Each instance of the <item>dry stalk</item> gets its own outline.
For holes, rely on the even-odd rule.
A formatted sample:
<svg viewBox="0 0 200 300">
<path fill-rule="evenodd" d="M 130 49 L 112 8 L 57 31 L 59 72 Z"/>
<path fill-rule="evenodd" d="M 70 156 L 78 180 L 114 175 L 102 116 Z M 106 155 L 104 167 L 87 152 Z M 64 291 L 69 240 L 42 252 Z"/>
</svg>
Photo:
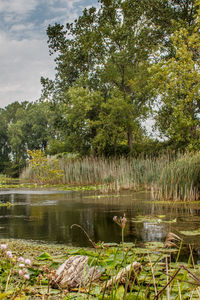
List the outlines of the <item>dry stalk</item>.
<svg viewBox="0 0 200 300">
<path fill-rule="evenodd" d="M 167 285 L 169 281 L 169 279 L 168 272 L 169 274 L 168 269 L 168 259 L 166 256 L 166 269 L 167 281 Z M 170 291 L 169 287 L 170 287 L 168 284 L 167 289 L 167 300 L 170 300 Z"/>
<path fill-rule="evenodd" d="M 154 271 L 151 259 L 148 253 L 148 256 L 149 260 L 152 273 L 153 278 L 153 282 L 155 291 L 155 294 L 157 294 L 157 290 L 155 278 L 154 273 Z"/>
<path fill-rule="evenodd" d="M 200 284 L 200 279 L 194 274 L 186 267 L 183 265 L 181 265 L 174 274 L 171 278 L 169 282 L 160 290 L 160 292 L 155 295 L 154 299 L 157 300 L 159 299 L 159 297 L 164 291 L 168 286 L 175 278 L 180 271 L 181 269 L 185 269 L 189 274 L 197 283 L 199 286 Z"/>
<path fill-rule="evenodd" d="M 177 283 L 179 294 L 179 296 L 180 300 L 182 300 L 181 292 L 180 287 L 179 281 L 177 279 Z"/>
<path fill-rule="evenodd" d="M 81 229 L 84 233 L 88 239 L 91 244 L 92 244 L 95 249 L 98 248 L 98 247 L 95 242 L 93 242 L 91 238 L 90 238 L 88 234 L 81 225 L 76 224 L 72 224 L 74 225 L 71 225 L 71 230 L 73 227 L 77 227 Z"/>
</svg>

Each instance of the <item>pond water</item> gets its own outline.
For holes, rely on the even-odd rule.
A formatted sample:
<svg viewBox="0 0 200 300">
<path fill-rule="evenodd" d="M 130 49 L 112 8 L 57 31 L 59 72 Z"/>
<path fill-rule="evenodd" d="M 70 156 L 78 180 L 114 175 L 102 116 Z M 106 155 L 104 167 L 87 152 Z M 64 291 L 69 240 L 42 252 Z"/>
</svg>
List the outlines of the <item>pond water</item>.
<svg viewBox="0 0 200 300">
<path fill-rule="evenodd" d="M 175 203 L 152 201 L 149 193 L 142 192 L 138 193 L 128 192 L 123 192 L 117 195 L 98 195 L 93 192 L 73 192 L 69 191 L 65 192 L 40 190 L 36 191 L 24 190 L 2 190 L 0 193 L 0 202 L 11 202 L 13 206 L 7 207 L 0 207 L 0 238 L 6 238 L 23 239 L 66 244 L 72 246 L 79 246 L 81 247 L 90 245 L 84 233 L 78 228 L 71 228 L 71 224 L 79 224 L 84 228 L 93 241 L 116 242 L 121 242 L 121 231 L 119 226 L 113 222 L 113 216 L 121 216 L 125 213 L 128 220 L 125 232 L 125 242 L 139 243 L 147 241 L 164 241 L 168 232 L 173 232 L 183 237 L 186 242 L 195 244 L 200 246 L 200 235 L 186 237 L 180 234 L 180 231 L 198 230 L 200 227 L 200 204 L 196 203 Z"/>
</svg>

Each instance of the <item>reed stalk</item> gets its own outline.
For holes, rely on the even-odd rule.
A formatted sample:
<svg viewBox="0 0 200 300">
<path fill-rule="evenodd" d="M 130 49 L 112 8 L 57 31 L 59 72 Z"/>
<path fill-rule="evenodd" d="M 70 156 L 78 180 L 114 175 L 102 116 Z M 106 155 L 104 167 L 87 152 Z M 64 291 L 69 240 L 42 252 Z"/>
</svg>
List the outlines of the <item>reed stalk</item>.
<svg viewBox="0 0 200 300">
<path fill-rule="evenodd" d="M 60 184 L 75 185 L 101 185 L 104 192 L 118 192 L 124 189 L 130 189 L 136 191 L 143 189 L 150 190 L 153 198 L 156 199 L 190 201 L 194 201 L 200 199 L 200 152 L 192 154 L 161 155 L 157 157 L 144 157 L 142 156 L 138 158 L 124 157 L 116 158 L 94 157 L 89 157 L 70 159 L 67 157 L 59 158 L 59 164 L 62 175 L 59 182 Z M 34 171 L 28 167 L 21 176 L 24 178 L 34 181 Z M 54 178 L 51 178 L 51 183 L 53 183 Z M 54 181 L 57 183 L 58 178 Z"/>
</svg>

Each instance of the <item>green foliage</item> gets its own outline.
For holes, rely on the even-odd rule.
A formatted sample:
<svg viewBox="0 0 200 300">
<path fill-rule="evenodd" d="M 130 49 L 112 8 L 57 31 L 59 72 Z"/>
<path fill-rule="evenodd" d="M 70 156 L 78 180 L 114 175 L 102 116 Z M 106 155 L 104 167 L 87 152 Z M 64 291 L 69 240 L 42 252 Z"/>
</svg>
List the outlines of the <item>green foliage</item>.
<svg viewBox="0 0 200 300">
<path fill-rule="evenodd" d="M 49 106 L 45 103 L 33 103 L 23 102 L 21 103 L 15 102 L 0 110 L 0 150 L 1 148 L 0 157 L 0 171 L 5 173 L 13 177 L 18 177 L 21 170 L 25 167 L 27 156 L 27 150 L 42 149 L 43 151 L 46 147 L 48 141 L 53 134 L 55 134 L 53 128 L 53 119 L 52 114 L 49 109 Z"/>
<path fill-rule="evenodd" d="M 133 0 L 117 0 L 107 1 L 101 0 L 98 9 L 92 7 L 84 10 L 81 16 L 72 23 L 49 25 L 47 31 L 50 54 L 55 54 L 56 75 L 54 80 L 41 78 L 43 90 L 40 102 L 30 103 L 25 101 L 21 103 L 15 102 L 0 111 L 0 171 L 16 178 L 27 163 L 27 150 L 41 150 L 48 154 L 53 155 L 61 153 L 77 153 L 83 156 L 94 155 L 110 157 L 130 154 L 136 157 L 142 153 L 148 156 L 157 154 L 166 147 L 170 149 L 188 151 L 198 151 L 200 144 L 199 118 L 200 112 L 199 94 L 200 84 L 200 62 L 199 58 L 200 46 L 199 32 L 200 28 L 200 14 L 198 1 L 194 0 L 183 1 L 171 0 L 145 0 L 141 1 Z M 155 117 L 156 126 L 161 136 L 166 139 L 163 143 L 151 140 L 143 128 L 148 116 Z M 113 177 L 108 174 L 108 180 Z"/>
<path fill-rule="evenodd" d="M 66 143 L 64 141 L 60 141 L 56 139 L 50 139 L 48 143 L 48 145 L 46 149 L 46 153 L 49 155 L 53 155 L 61 153 L 64 153 L 67 147 Z"/>
<path fill-rule="evenodd" d="M 85 9 L 80 17 L 72 23 L 65 26 L 60 24 L 49 25 L 47 31 L 50 54 L 56 53 L 56 76 L 54 81 L 42 78 L 43 90 L 42 98 L 47 100 L 51 103 L 54 110 L 59 110 L 59 125 L 62 130 L 62 141 L 66 141 L 67 152 L 79 152 L 83 154 L 100 154 L 110 155 L 122 153 L 125 144 L 124 154 L 134 151 L 133 143 L 141 138 L 141 124 L 152 110 L 153 96 L 163 96 L 157 119 L 157 124 L 162 132 L 174 143 L 176 148 L 183 148 L 188 145 L 192 149 L 199 148 L 198 135 L 193 127 L 198 126 L 190 116 L 190 110 L 192 105 L 188 103 L 177 105 L 177 95 L 168 97 L 168 105 L 164 101 L 165 88 L 161 91 L 160 79 L 148 71 L 153 62 L 161 61 L 163 56 L 167 67 L 169 62 L 170 67 L 169 74 L 173 72 L 173 64 L 176 59 L 178 67 L 179 56 L 181 65 L 185 54 L 184 49 L 185 36 L 181 30 L 175 43 L 173 39 L 180 28 L 186 28 L 189 37 L 196 21 L 195 16 L 198 10 L 194 0 L 184 1 L 150 0 L 152 1 L 120 0 L 105 1 L 101 0 L 99 9 L 93 8 Z M 185 77 L 183 84 L 187 88 L 190 83 L 192 88 L 195 74 L 189 76 L 192 66 L 187 66 L 183 72 Z M 196 47 L 195 36 L 191 42 L 191 47 Z M 171 83 L 181 81 L 171 78 Z M 155 80 L 156 87 L 152 90 L 152 85 Z M 176 49 L 180 49 L 178 58 Z M 159 65 L 162 71 L 163 66 Z M 165 77 L 162 82 L 166 82 Z"/>
<path fill-rule="evenodd" d="M 154 30 L 150 25 L 151 21 L 141 22 L 144 10 L 138 1 L 118 1 L 114 0 L 109 3 L 101 0 L 101 6 L 99 10 L 92 8 L 84 10 L 82 15 L 73 23 L 65 26 L 57 24 L 48 27 L 47 31 L 49 48 L 51 53 L 56 52 L 57 74 L 53 84 L 47 79 L 42 78 L 43 88 L 43 98 L 55 102 L 55 107 L 62 102 L 67 106 L 62 112 L 63 120 L 67 119 L 66 129 L 70 135 L 69 140 L 73 140 L 74 148 L 67 151 L 78 151 L 77 142 L 80 148 L 80 152 L 89 153 L 101 152 L 105 149 L 114 148 L 114 153 L 123 139 L 131 150 L 133 142 L 133 133 L 135 137 L 140 129 L 141 120 L 145 118 L 148 110 L 146 93 L 142 93 L 147 77 L 143 76 L 140 92 L 134 89 L 134 85 L 130 84 L 130 80 L 134 81 L 139 77 L 141 78 L 148 65 L 147 58 L 155 42 L 155 36 L 149 34 Z M 109 129 L 110 136 L 105 136 Z"/>
<path fill-rule="evenodd" d="M 45 157 L 41 150 L 35 150 L 33 151 L 29 150 L 28 153 L 29 154 L 31 158 L 29 162 L 29 166 L 30 166 L 32 173 L 32 181 L 42 184 L 49 183 L 57 183 L 61 181 L 62 181 L 63 174 L 59 166 L 58 160 L 54 159 L 56 158 L 51 158 L 49 161 L 47 157 Z"/>
<path fill-rule="evenodd" d="M 192 26 L 186 28 L 181 26 L 180 24 L 174 23 L 175 31 L 170 38 L 172 44 L 172 48 L 174 53 L 173 57 L 166 59 L 166 57 L 162 58 L 160 62 L 155 64 L 151 68 L 152 76 L 152 80 L 151 84 L 154 88 L 155 94 L 160 98 L 161 104 L 156 117 L 157 124 L 156 124 L 160 131 L 172 141 L 176 148 L 187 148 L 189 150 L 198 150 L 200 143 L 199 118 L 200 110 L 199 99 L 200 77 L 199 71 L 200 63 L 199 50 L 200 52 L 199 22 L 200 10 L 198 10 Z"/>
</svg>

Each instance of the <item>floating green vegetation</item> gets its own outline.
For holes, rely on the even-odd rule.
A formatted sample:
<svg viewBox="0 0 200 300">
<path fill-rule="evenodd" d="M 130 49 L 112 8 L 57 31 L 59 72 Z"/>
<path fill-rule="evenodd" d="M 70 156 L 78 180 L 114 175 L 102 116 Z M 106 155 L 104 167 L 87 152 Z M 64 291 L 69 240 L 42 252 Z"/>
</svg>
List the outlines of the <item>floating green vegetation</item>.
<svg viewBox="0 0 200 300">
<path fill-rule="evenodd" d="M 0 203 L 0 207 L 9 207 L 15 205 L 9 202 L 5 202 L 7 203 Z"/>
<path fill-rule="evenodd" d="M 131 222 L 138 223 L 142 223 L 146 222 L 158 224 L 159 223 L 166 223 L 170 224 L 178 222 L 176 218 L 171 220 L 164 220 L 165 216 L 166 215 L 150 216 L 152 215 L 147 216 L 143 216 L 139 215 L 137 216 L 136 217 L 131 219 Z"/>
<path fill-rule="evenodd" d="M 124 243 L 124 246 L 115 244 L 98 244 L 97 249 L 81 248 L 68 248 L 62 245 L 46 245 L 13 240 L 14 241 L 2 241 L 0 248 L 1 261 L 0 262 L 0 299 L 7 299 L 78 299 L 114 299 L 118 300 L 125 299 L 168 299 L 195 299 L 199 299 L 200 291 L 199 268 L 191 264 L 189 259 L 187 263 L 176 261 L 178 255 L 173 248 L 166 249 L 163 243 L 147 243 L 143 249 L 135 247 L 133 243 Z M 68 258 L 77 256 L 78 255 L 84 256 L 88 258 L 89 267 L 96 266 L 101 274 L 100 279 L 95 282 L 90 282 L 77 288 L 72 288 L 68 289 L 51 287 L 52 275 L 59 266 Z M 134 262 L 138 262 L 142 267 L 142 271 L 137 275 L 132 285 L 128 285 L 129 281 L 129 276 L 124 283 L 112 285 L 110 289 L 105 288 L 107 282 L 115 276 L 121 270 Z M 175 254 L 175 260 L 171 259 Z"/>
<path fill-rule="evenodd" d="M 199 229 L 193 230 L 183 231 L 179 231 L 180 233 L 186 236 L 191 236 L 200 235 L 200 227 Z"/>
<path fill-rule="evenodd" d="M 13 184 L 7 183 L 1 184 L 0 182 L 0 190 L 15 189 L 46 189 L 64 191 L 97 191 L 101 190 L 102 186 L 102 185 L 95 186 L 91 185 L 85 186 L 75 186 L 59 184 L 54 185 L 50 184 L 46 184 L 28 183 L 21 183 L 20 182 Z"/>
<path fill-rule="evenodd" d="M 84 198 L 98 199 L 107 198 L 111 199 L 109 198 L 116 198 L 127 197 L 127 195 L 119 194 L 97 194 L 98 195 L 86 196 Z"/>
</svg>

